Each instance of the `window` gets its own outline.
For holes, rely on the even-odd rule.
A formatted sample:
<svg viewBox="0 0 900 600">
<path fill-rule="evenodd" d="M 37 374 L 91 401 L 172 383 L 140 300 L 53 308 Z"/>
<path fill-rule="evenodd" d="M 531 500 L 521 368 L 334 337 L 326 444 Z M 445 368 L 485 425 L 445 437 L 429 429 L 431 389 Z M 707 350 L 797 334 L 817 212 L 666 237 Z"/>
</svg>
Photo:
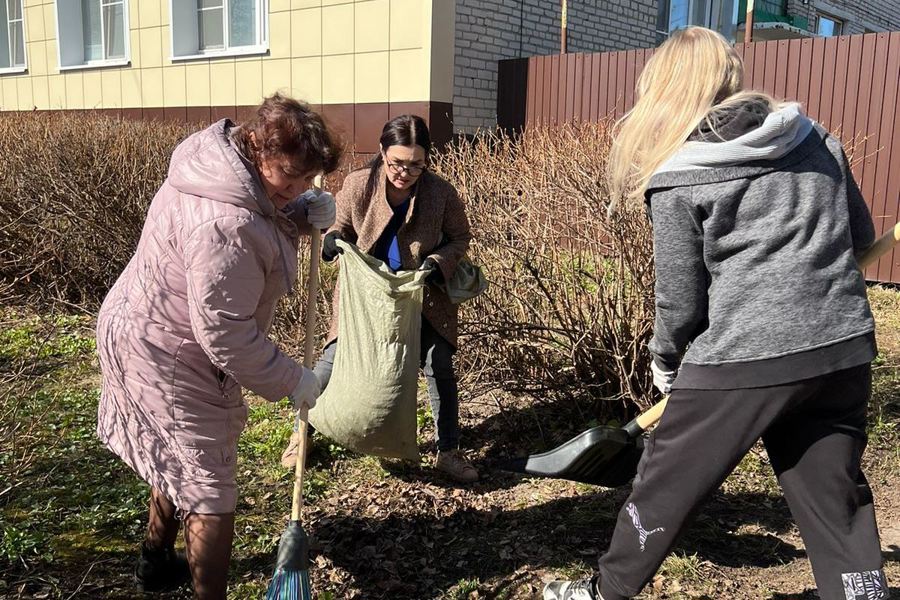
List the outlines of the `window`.
<svg viewBox="0 0 900 600">
<path fill-rule="evenodd" d="M 59 46 L 60 69 L 128 64 L 128 3 L 124 0 L 57 0 L 57 19 Z"/>
<path fill-rule="evenodd" d="M 818 17 L 817 34 L 824 37 L 839 36 L 842 34 L 842 21 L 827 15 L 819 14 Z"/>
<path fill-rule="evenodd" d="M 737 0 L 668 0 L 668 31 L 670 32 L 693 25 L 699 25 L 716 30 L 723 34 L 726 38 L 733 39 L 736 25 L 738 4 Z"/>
<path fill-rule="evenodd" d="M 193 58 L 220 55 L 253 54 L 267 52 L 267 8 L 264 0 L 171 0 L 172 23 L 171 27 L 173 58 Z"/>
<path fill-rule="evenodd" d="M 26 67 L 23 17 L 23 0 L 0 0 L 1 4 L 0 9 L 0 72 L 7 71 L 22 72 Z"/>
</svg>

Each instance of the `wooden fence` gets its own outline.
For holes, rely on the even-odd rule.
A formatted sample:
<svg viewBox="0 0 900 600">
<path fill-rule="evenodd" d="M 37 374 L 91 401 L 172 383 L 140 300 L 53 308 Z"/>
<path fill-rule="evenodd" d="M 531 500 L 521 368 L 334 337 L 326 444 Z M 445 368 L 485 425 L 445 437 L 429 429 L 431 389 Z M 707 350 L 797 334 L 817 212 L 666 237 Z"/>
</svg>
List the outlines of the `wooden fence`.
<svg viewBox="0 0 900 600">
<path fill-rule="evenodd" d="M 810 116 L 838 135 L 853 158 L 853 171 L 872 212 L 877 233 L 881 234 L 897 223 L 900 206 L 900 32 L 825 38 L 811 38 L 738 44 L 736 48 L 744 59 L 747 88 L 764 90 L 779 98 L 801 102 Z M 498 125 L 509 131 L 529 126 L 619 118 L 633 105 L 636 80 L 654 49 L 604 53 L 557 55 L 508 60 L 499 62 L 498 101 Z M 866 272 L 867 280 L 900 283 L 900 249 L 894 250 Z"/>
</svg>

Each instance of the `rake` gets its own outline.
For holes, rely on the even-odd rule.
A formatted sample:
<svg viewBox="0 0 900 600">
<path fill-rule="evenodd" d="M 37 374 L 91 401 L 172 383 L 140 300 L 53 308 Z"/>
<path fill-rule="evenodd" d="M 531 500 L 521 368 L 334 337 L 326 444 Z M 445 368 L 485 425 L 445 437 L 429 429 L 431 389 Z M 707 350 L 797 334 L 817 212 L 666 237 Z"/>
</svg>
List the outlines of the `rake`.
<svg viewBox="0 0 900 600">
<path fill-rule="evenodd" d="M 301 521 L 301 513 L 303 505 L 302 491 L 305 468 L 308 422 L 308 410 L 304 407 L 297 414 L 297 428 L 299 435 L 299 444 L 295 470 L 295 479 L 293 489 L 291 519 L 280 540 L 275 572 L 266 594 L 266 600 L 311 600 L 311 587 L 309 577 L 309 541 Z M 315 347 L 316 305 L 318 289 L 318 274 L 321 234 L 317 229 L 311 233 L 310 261 L 307 288 L 307 317 L 305 325 L 304 356 L 304 366 L 312 369 Z M 321 189 L 321 177 L 316 177 L 315 186 L 317 191 Z"/>
</svg>

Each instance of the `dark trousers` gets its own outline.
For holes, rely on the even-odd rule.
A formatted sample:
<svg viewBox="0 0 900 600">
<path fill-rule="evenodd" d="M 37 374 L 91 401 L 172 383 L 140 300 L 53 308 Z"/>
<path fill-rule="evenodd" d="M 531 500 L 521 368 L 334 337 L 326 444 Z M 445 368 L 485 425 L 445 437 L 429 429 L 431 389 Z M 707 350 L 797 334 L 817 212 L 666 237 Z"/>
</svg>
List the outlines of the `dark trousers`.
<svg viewBox="0 0 900 600">
<path fill-rule="evenodd" d="M 456 449 L 459 444 L 459 426 L 458 417 L 459 413 L 458 386 L 453 364 L 454 347 L 445 339 L 423 317 L 421 331 L 421 343 L 420 366 L 424 371 L 431 405 L 436 427 L 436 443 L 439 450 L 444 451 Z M 314 368 L 324 390 L 332 374 L 337 344 L 334 340 L 326 346 L 321 357 Z"/>
<path fill-rule="evenodd" d="M 660 425 L 651 435 L 638 469 L 631 494 L 620 512 L 608 552 L 599 559 L 603 600 L 620 600 L 637 595 L 655 573 L 696 510 L 717 489 L 755 443 L 762 438 L 788 504 L 802 536 L 822 600 L 879 600 L 888 598 L 871 491 L 859 466 L 866 443 L 866 410 L 871 391 L 871 366 L 867 364 L 815 378 L 773 387 L 733 390 L 673 390 Z"/>
</svg>

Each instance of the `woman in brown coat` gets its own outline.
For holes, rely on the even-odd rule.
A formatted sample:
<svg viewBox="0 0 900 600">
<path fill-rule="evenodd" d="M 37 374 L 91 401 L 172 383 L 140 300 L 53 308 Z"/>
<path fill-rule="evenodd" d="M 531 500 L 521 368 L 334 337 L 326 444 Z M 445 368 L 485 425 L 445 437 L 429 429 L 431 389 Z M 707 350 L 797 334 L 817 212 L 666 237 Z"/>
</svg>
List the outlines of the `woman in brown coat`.
<svg viewBox="0 0 900 600">
<path fill-rule="evenodd" d="M 431 147 L 430 135 L 424 120 L 417 116 L 405 115 L 394 118 L 385 124 L 380 140 L 380 151 L 367 167 L 348 174 L 337 197 L 337 219 L 323 242 L 323 260 L 333 261 L 340 252 L 334 240 L 339 239 L 353 243 L 361 250 L 383 261 L 393 270 L 431 270 L 423 301 L 421 364 L 426 377 L 436 428 L 437 457 L 435 467 L 460 482 L 472 482 L 478 479 L 477 471 L 459 450 L 458 388 L 452 360 L 457 345 L 458 307 L 434 285 L 450 278 L 467 249 L 471 238 L 469 223 L 462 203 L 453 185 L 426 169 Z M 329 340 L 315 369 L 324 390 L 330 378 L 335 356 L 338 320 L 338 290 L 336 290 Z M 297 451 L 293 444 L 285 453 L 285 463 L 291 463 Z"/>
</svg>

